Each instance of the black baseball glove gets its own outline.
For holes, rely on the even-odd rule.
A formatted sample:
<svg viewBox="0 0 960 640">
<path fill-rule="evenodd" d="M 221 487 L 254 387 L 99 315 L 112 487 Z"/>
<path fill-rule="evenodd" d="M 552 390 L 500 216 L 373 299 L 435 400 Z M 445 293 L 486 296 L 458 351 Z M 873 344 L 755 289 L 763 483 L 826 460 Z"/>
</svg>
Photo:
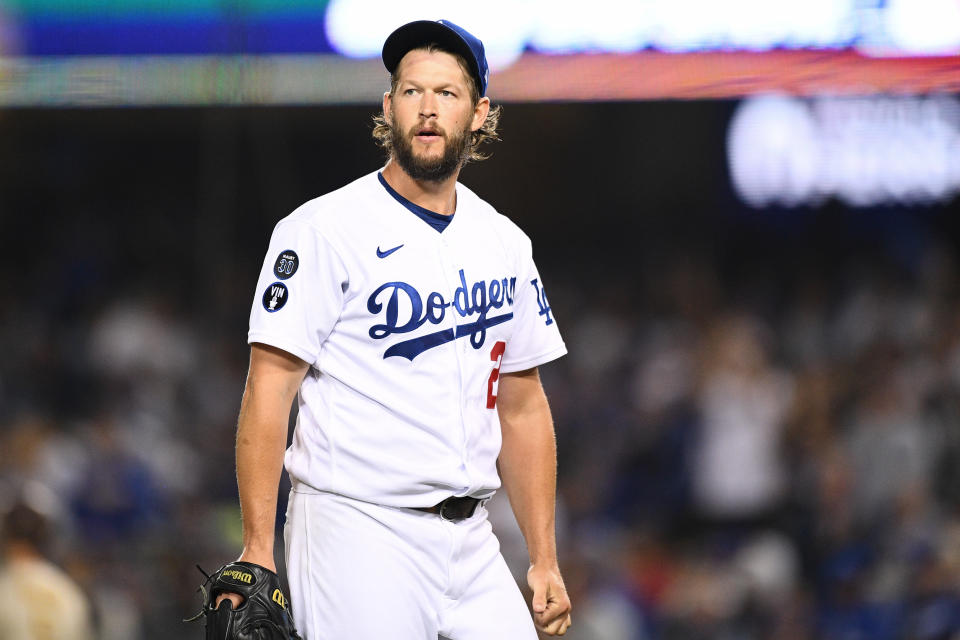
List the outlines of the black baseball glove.
<svg viewBox="0 0 960 640">
<path fill-rule="evenodd" d="M 302 640 L 294 627 L 288 602 L 282 591 L 278 575 L 262 566 L 250 562 L 239 561 L 223 566 L 211 575 L 204 574 L 208 578 L 200 588 L 204 598 L 203 609 L 191 621 L 205 617 L 206 640 Z M 237 609 L 233 609 L 230 601 L 226 599 L 216 608 L 217 595 L 230 592 L 243 596 L 244 600 Z"/>
</svg>

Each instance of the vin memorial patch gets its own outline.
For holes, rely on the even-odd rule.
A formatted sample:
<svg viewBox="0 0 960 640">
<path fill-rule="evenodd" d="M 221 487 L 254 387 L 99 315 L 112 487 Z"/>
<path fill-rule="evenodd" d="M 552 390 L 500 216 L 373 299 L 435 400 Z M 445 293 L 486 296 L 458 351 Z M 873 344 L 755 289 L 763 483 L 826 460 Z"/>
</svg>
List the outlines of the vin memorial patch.
<svg viewBox="0 0 960 640">
<path fill-rule="evenodd" d="M 275 282 L 267 287 L 263 294 L 262 301 L 264 308 L 270 313 L 278 311 L 286 304 L 288 296 L 288 291 L 286 286 L 280 282 Z"/>
</svg>

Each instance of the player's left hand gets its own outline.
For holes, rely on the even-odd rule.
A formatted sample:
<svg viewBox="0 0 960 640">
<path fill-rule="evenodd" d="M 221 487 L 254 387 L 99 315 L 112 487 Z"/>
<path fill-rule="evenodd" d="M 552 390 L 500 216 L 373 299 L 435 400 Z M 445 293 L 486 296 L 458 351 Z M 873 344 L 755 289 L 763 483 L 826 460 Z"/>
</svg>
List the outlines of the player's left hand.
<svg viewBox="0 0 960 640">
<path fill-rule="evenodd" d="M 557 565 L 534 565 L 529 568 L 527 575 L 528 584 L 533 593 L 532 605 L 534 622 L 539 629 L 549 635 L 564 635 L 572 623 L 570 614 L 571 608 L 570 600 Z"/>
</svg>

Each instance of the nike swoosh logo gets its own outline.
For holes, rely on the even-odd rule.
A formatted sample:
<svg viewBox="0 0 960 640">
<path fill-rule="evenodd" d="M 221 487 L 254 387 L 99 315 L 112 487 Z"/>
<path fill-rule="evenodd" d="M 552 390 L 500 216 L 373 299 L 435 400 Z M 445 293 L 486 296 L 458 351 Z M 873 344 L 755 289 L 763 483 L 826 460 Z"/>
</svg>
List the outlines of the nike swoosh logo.
<svg viewBox="0 0 960 640">
<path fill-rule="evenodd" d="M 376 253 L 378 258 L 384 258 L 390 255 L 404 246 L 404 243 L 393 248 L 389 249 L 385 251 L 381 251 L 378 246 Z"/>
</svg>

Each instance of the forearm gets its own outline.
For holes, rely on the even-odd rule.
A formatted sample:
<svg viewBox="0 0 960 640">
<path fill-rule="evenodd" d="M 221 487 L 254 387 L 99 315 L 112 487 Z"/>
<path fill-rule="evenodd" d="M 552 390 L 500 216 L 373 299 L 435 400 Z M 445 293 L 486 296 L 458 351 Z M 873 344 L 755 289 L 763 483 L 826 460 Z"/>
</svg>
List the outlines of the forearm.
<svg viewBox="0 0 960 640">
<path fill-rule="evenodd" d="M 241 558 L 272 568 L 278 486 L 281 477 L 291 404 L 307 369 L 306 363 L 275 348 L 254 344 L 251 350 L 251 361 L 239 417 L 236 444 L 236 467 L 242 519 L 243 551 Z"/>
<path fill-rule="evenodd" d="M 501 477 L 513 510 L 526 542 L 531 563 L 556 563 L 555 510 L 556 475 L 556 445 L 551 415 L 546 398 L 537 383 L 536 391 L 521 405 L 501 414 L 503 441 L 499 462 Z"/>
<path fill-rule="evenodd" d="M 268 411 L 264 405 L 269 404 L 259 401 L 254 390 L 248 385 L 238 424 L 236 447 L 236 467 L 243 528 L 243 556 L 258 559 L 262 565 L 265 558 L 273 558 L 277 496 L 278 487 L 282 469 L 287 430 L 287 411 L 279 415 Z"/>
</svg>

